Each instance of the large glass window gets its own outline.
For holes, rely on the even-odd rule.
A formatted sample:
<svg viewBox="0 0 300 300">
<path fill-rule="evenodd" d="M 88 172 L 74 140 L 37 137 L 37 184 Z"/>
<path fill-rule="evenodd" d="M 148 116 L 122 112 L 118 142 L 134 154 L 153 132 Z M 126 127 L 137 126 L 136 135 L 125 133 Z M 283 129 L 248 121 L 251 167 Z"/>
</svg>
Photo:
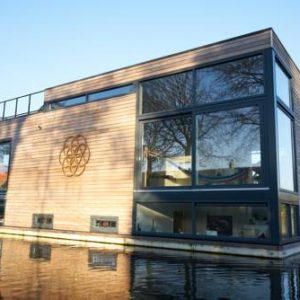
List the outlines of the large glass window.
<svg viewBox="0 0 300 300">
<path fill-rule="evenodd" d="M 191 184 L 191 160 L 192 138 L 191 127 L 192 121 L 191 117 L 183 116 L 174 118 L 145 123 L 143 126 L 143 150 L 142 169 L 143 185 L 144 187 L 167 186 L 186 186 Z"/>
<path fill-rule="evenodd" d="M 236 237 L 247 238 L 268 239 L 270 235 L 269 216 L 267 207 L 261 206 L 217 206 L 213 205 L 209 206 L 205 205 L 197 205 L 196 214 L 197 212 L 196 225 L 197 234 L 200 235 L 222 237 Z"/>
<path fill-rule="evenodd" d="M 196 102 L 199 104 L 205 104 L 213 102 L 222 101 L 239 98 L 260 95 L 264 93 L 263 55 L 255 56 L 230 62 L 197 70 L 196 81 Z"/>
<path fill-rule="evenodd" d="M 8 171 L 10 155 L 10 143 L 8 142 L 3 142 L 5 143 L 0 143 L 0 192 L 6 192 L 7 188 L 8 176 Z"/>
<path fill-rule="evenodd" d="M 141 84 L 142 100 L 142 105 L 143 113 L 162 111 L 173 110 L 186 107 L 192 105 L 192 95 L 193 79 L 192 72 L 184 72 L 186 73 L 181 73 L 144 82 Z"/>
<path fill-rule="evenodd" d="M 280 66 L 276 63 L 275 67 L 276 87 L 276 93 L 277 95 L 280 99 L 282 101 L 288 106 L 290 106 L 290 97 L 289 80 L 288 76 L 285 73 Z"/>
<path fill-rule="evenodd" d="M 192 217 L 191 204 L 175 203 L 144 203 L 142 204 L 137 204 L 136 221 L 136 231 L 158 233 L 168 233 L 187 234 L 192 233 Z"/>
<path fill-rule="evenodd" d="M 201 114 L 196 117 L 196 181 L 198 185 L 218 185 L 259 184 L 261 181 L 261 157 L 260 134 L 260 113 L 258 107 L 253 106 L 230 110 Z"/>
<path fill-rule="evenodd" d="M 294 178 L 293 155 L 293 151 L 292 146 L 293 148 L 292 137 L 292 123 L 290 119 L 282 110 L 278 108 L 277 110 L 278 126 L 278 144 L 279 150 L 278 148 L 279 162 L 279 176 L 280 188 L 287 190 L 294 191 Z"/>
</svg>

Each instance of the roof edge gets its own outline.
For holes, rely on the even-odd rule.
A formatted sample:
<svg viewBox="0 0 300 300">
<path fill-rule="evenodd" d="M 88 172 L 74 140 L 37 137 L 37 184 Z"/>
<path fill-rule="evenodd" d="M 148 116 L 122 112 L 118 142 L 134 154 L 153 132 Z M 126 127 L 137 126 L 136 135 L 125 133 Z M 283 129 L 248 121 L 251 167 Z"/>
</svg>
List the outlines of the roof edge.
<svg viewBox="0 0 300 300">
<path fill-rule="evenodd" d="M 134 67 L 153 62 L 163 59 L 172 57 L 178 55 L 183 54 L 194 51 L 224 43 L 251 36 L 259 34 L 265 32 L 269 31 L 273 33 L 277 36 L 275 32 L 272 27 L 267 28 L 252 32 L 237 36 L 212 43 L 182 51 L 166 55 L 156 58 L 148 60 L 138 63 L 108 71 L 94 75 L 78 79 L 64 83 L 52 86 L 44 89 L 44 91 L 67 85 L 81 81 L 88 80 L 97 77 L 110 74 L 121 70 L 125 70 Z M 282 45 L 281 40 L 278 39 Z M 293 62 L 295 65 L 297 68 L 296 64 Z M 288 54 L 290 58 L 291 58 L 289 54 Z"/>
</svg>

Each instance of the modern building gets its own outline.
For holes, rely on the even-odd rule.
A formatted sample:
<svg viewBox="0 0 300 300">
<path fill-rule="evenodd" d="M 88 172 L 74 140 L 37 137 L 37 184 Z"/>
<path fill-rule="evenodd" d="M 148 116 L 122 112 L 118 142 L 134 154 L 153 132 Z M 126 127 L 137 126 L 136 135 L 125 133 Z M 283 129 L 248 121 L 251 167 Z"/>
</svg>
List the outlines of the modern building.
<svg viewBox="0 0 300 300">
<path fill-rule="evenodd" d="M 0 195 L 4 225 L 1 232 L 57 235 L 71 233 L 83 237 L 128 238 L 142 245 L 160 245 L 175 249 L 183 245 L 206 251 L 220 246 L 281 251 L 282 257 L 299 251 L 299 195 L 300 151 L 300 72 L 272 29 L 260 31 L 76 81 L 49 88 L 41 92 L 0 102 Z"/>
</svg>

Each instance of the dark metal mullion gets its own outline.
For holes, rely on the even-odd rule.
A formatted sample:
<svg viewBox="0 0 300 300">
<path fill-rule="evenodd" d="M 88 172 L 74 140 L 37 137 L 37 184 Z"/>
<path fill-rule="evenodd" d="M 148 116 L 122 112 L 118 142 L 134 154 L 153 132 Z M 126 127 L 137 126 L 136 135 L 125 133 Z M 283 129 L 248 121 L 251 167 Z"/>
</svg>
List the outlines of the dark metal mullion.
<svg viewBox="0 0 300 300">
<path fill-rule="evenodd" d="M 31 95 L 32 97 L 31 93 L 28 97 L 29 98 L 28 101 L 28 116 L 30 114 L 31 102 Z"/>
<path fill-rule="evenodd" d="M 17 111 L 18 107 L 19 98 L 16 98 L 15 101 L 16 102 L 15 105 L 15 112 L 14 117 L 18 116 L 17 115 Z"/>
<path fill-rule="evenodd" d="M 193 109 L 191 114 L 192 120 L 192 126 L 191 131 L 192 135 L 192 144 L 191 163 L 191 168 L 192 172 L 191 173 L 192 178 L 191 184 L 192 182 L 192 187 L 195 187 L 196 185 L 196 142 L 197 144 L 196 135 L 196 115 L 194 112 L 194 110 Z M 193 73 L 193 77 L 192 90 L 193 88 L 192 95 L 192 107 L 195 107 L 196 103 L 196 71 L 194 68 Z"/>
<path fill-rule="evenodd" d="M 3 111 L 2 118 L 4 121 L 5 115 L 6 105 L 6 101 L 4 102 L 3 103 Z"/>
<path fill-rule="evenodd" d="M 265 121 L 266 119 L 266 128 L 265 132 L 268 143 L 268 160 L 265 167 L 268 166 L 268 178 L 270 189 L 269 195 L 270 199 L 271 227 L 270 225 L 272 243 L 277 245 L 281 243 L 280 234 L 280 211 L 279 207 L 278 186 L 278 158 L 277 154 L 278 148 L 277 125 L 277 108 L 275 86 L 275 54 L 272 48 L 268 48 L 270 49 L 265 50 L 265 71 L 266 81 L 267 99 Z"/>
</svg>

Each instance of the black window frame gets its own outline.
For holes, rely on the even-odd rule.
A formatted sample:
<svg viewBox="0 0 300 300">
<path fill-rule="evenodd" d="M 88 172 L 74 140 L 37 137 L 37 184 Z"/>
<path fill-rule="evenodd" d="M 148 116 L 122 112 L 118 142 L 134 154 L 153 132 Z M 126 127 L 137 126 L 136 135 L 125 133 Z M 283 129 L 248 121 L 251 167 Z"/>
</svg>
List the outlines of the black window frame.
<svg viewBox="0 0 300 300">
<path fill-rule="evenodd" d="M 132 82 L 130 82 L 125 84 L 109 87 L 103 88 L 99 90 L 91 91 L 84 93 L 74 94 L 74 95 L 61 98 L 53 100 L 52 101 L 47 103 L 50 111 L 53 110 L 65 109 L 68 108 L 82 105 L 95 102 L 102 101 L 131 94 L 136 93 L 136 84 Z M 114 95 L 101 98 L 94 100 L 89 100 L 89 96 L 103 92 L 107 92 L 111 90 L 121 89 L 122 88 L 129 86 L 133 88 L 128 92 L 123 92 L 119 94 Z M 80 98 L 82 97 L 85 99 L 81 103 L 70 105 L 58 107 L 55 107 L 57 104 L 74 100 L 75 99 Z"/>
<path fill-rule="evenodd" d="M 137 151 L 138 151 L 138 159 L 136 163 L 137 172 L 136 181 L 136 189 L 143 190 L 162 190 L 169 189 L 167 190 L 186 189 L 221 189 L 256 188 L 260 188 L 268 186 L 268 177 L 266 153 L 267 153 L 267 147 L 266 134 L 264 130 L 265 126 L 265 122 L 264 117 L 266 113 L 264 106 L 259 97 L 258 99 L 245 100 L 241 103 L 223 103 L 223 102 L 213 106 L 209 105 L 193 108 L 190 113 L 186 112 L 172 115 L 168 114 L 168 116 L 141 120 L 137 125 L 139 134 L 138 141 L 140 141 Z M 196 119 L 197 115 L 202 114 L 236 109 L 241 108 L 254 107 L 254 106 L 258 107 L 260 116 L 260 134 L 261 168 L 262 179 L 259 184 L 226 185 L 201 186 L 196 184 Z M 146 123 L 170 119 L 183 116 L 190 116 L 192 120 L 192 185 L 182 186 L 167 186 L 143 187 L 142 180 L 142 169 L 143 153 L 142 149 L 143 133 L 143 127 Z"/>
<path fill-rule="evenodd" d="M 140 231 L 136 230 L 137 222 L 136 218 L 133 218 L 133 225 L 132 229 L 133 235 L 140 236 L 157 237 L 155 236 L 170 238 L 190 239 L 211 241 L 240 243 L 253 244 L 253 243 L 258 244 L 266 245 L 272 243 L 272 231 L 271 222 L 272 214 L 270 211 L 270 204 L 265 202 L 256 202 L 250 201 L 242 203 L 230 202 L 223 203 L 217 202 L 203 201 L 199 201 L 199 199 L 195 201 L 186 201 L 182 202 L 177 199 L 169 200 L 169 201 L 165 199 L 157 202 L 154 197 L 152 201 L 135 201 L 133 208 L 133 215 L 136 216 L 137 209 L 137 205 L 142 205 L 148 203 L 163 203 L 167 204 L 172 203 L 181 203 L 190 204 L 192 211 L 192 218 L 191 222 L 192 228 L 192 233 L 168 233 L 160 232 Z M 222 236 L 216 236 L 200 235 L 196 233 L 196 207 L 200 205 L 201 206 L 219 206 L 234 207 L 247 206 L 266 207 L 268 213 L 270 225 L 269 228 L 269 237 L 265 239 L 254 238 L 244 237 Z"/>
</svg>

